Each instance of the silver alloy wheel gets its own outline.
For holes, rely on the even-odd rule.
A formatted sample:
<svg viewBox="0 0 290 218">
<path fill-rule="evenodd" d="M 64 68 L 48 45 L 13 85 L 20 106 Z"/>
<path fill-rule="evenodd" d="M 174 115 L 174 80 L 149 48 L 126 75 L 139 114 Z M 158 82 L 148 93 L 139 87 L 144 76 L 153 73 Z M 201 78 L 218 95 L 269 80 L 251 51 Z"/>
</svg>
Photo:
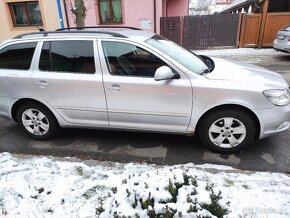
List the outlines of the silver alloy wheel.
<svg viewBox="0 0 290 218">
<path fill-rule="evenodd" d="M 44 135 L 48 132 L 49 128 L 49 122 L 46 116 L 40 111 L 36 109 L 28 109 L 24 111 L 22 115 L 22 121 L 23 125 L 26 129 L 26 130 L 35 135 Z"/>
<path fill-rule="evenodd" d="M 225 117 L 216 121 L 210 126 L 209 131 L 209 137 L 212 142 L 213 143 L 218 146 L 222 148 L 232 148 L 237 146 L 242 143 L 246 136 L 246 128 L 244 124 L 240 121 L 237 119 L 230 117 Z"/>
</svg>

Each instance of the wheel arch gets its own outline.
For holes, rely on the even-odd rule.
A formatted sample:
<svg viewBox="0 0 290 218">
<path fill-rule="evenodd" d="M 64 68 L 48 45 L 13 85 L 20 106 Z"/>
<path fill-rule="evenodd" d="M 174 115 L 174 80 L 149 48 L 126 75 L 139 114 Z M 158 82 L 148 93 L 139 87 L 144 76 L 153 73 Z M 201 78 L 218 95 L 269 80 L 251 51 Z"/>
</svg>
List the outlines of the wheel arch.
<svg viewBox="0 0 290 218">
<path fill-rule="evenodd" d="M 199 131 L 199 127 L 202 120 L 208 115 L 213 112 L 222 110 L 229 109 L 239 110 L 244 112 L 248 114 L 254 121 L 254 123 L 256 127 L 255 139 L 258 139 L 260 134 L 261 128 L 260 122 L 257 116 L 253 111 L 248 108 L 244 106 L 233 104 L 227 104 L 223 105 L 220 105 L 212 108 L 205 112 L 199 119 L 196 126 L 197 134 Z"/>
<path fill-rule="evenodd" d="M 18 100 L 13 104 L 13 105 L 11 109 L 11 116 L 14 121 L 17 122 L 17 112 L 20 106 L 29 102 L 31 102 L 40 104 L 48 109 L 55 117 L 56 118 L 55 114 L 53 112 L 48 106 L 41 102 L 37 100 L 30 98 L 23 98 Z"/>
</svg>

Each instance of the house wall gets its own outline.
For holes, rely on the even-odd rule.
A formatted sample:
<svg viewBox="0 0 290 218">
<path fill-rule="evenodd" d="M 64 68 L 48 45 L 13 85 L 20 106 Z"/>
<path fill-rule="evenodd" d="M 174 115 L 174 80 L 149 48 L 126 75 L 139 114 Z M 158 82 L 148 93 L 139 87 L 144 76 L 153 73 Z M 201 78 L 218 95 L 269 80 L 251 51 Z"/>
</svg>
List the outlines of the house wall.
<svg viewBox="0 0 290 218">
<path fill-rule="evenodd" d="M 30 32 L 36 32 L 39 30 L 35 27 L 14 27 L 13 24 L 8 5 L 8 3 L 15 2 L 21 2 L 32 1 L 30 0 L 2 0 L 0 3 L 0 43 L 1 43 L 5 40 L 15 37 L 17 35 Z M 56 0 L 38 0 L 39 4 L 43 21 L 43 28 L 46 30 L 54 30 L 61 27 L 60 24 L 57 6 Z M 64 22 L 66 22 L 65 20 L 65 16 L 63 13 Z M 64 9 L 63 4 L 62 7 Z"/>
<path fill-rule="evenodd" d="M 189 4 L 188 0 L 168 0 L 167 3 L 167 15 L 168 17 L 175 16 L 184 16 L 188 15 L 188 4 Z"/>
<path fill-rule="evenodd" d="M 150 21 L 150 28 L 146 29 L 146 30 L 154 32 L 154 0 L 122 0 L 122 4 L 123 24 L 111 24 L 117 26 L 131 26 L 133 27 L 142 28 L 141 22 Z M 160 31 L 160 17 L 166 16 L 166 12 L 168 16 L 183 16 L 188 14 L 188 0 L 156 0 L 156 32 L 159 33 Z M 87 9 L 88 7 L 88 12 L 87 16 L 85 20 L 85 26 L 91 26 L 100 25 L 99 13 L 98 8 L 98 1 L 95 1 L 94 5 L 88 6 L 90 2 L 89 0 L 85 2 Z M 69 11 L 70 10 L 68 7 L 69 25 L 72 27 L 76 26 L 72 15 Z M 167 9 L 165 8 L 167 4 Z M 134 1 L 134 4 L 131 2 Z"/>
<path fill-rule="evenodd" d="M 151 28 L 146 30 L 154 31 L 154 0 L 134 0 L 134 4 L 132 4 L 132 0 L 122 0 L 122 4 L 123 24 L 111 24 L 117 26 L 130 26 L 134 27 L 141 28 L 141 24 L 142 20 L 149 20 Z M 90 1 L 85 1 L 85 4 L 88 9 L 88 13 L 85 20 L 85 26 L 91 26 L 100 25 L 100 21 L 98 7 L 98 0 L 93 5 L 89 6 Z M 163 14 L 163 10 L 164 0 L 156 0 L 156 29 L 159 30 L 159 22 L 160 18 Z M 74 27 L 75 25 L 74 18 L 70 12 L 70 8 L 68 8 L 69 26 Z"/>
</svg>

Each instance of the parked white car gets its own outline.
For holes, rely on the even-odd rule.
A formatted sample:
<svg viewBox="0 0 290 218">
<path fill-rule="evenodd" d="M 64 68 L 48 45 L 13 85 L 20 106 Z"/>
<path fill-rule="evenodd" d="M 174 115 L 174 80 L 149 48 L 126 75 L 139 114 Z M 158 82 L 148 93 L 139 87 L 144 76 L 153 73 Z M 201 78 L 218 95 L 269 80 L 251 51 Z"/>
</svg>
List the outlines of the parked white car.
<svg viewBox="0 0 290 218">
<path fill-rule="evenodd" d="M 0 47 L 0 116 L 16 121 L 28 135 L 35 139 L 46 140 L 56 135 L 60 127 L 123 129 L 135 131 L 150 131 L 191 135 L 198 133 L 203 143 L 218 152 L 234 152 L 254 143 L 254 139 L 260 139 L 288 129 L 290 118 L 290 101 L 289 86 L 281 75 L 261 67 L 197 55 L 158 35 L 140 30 L 107 28 L 106 30 L 96 29 L 66 30 L 25 34 L 5 42 Z"/>
<path fill-rule="evenodd" d="M 290 53 L 290 25 L 288 25 L 277 33 L 277 37 L 274 42 L 273 45 L 273 47 L 275 50 L 287 53 Z"/>
</svg>

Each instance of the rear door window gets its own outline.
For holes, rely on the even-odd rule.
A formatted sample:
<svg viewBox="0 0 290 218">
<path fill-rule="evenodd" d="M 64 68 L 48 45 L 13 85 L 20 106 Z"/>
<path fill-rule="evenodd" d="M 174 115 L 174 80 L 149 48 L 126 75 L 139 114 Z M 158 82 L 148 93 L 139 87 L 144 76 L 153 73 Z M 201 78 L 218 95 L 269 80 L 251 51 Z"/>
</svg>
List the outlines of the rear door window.
<svg viewBox="0 0 290 218">
<path fill-rule="evenodd" d="M 31 65 L 31 63 L 33 56 L 37 43 L 38 42 L 28 42 L 26 43 L 21 43 L 10 45 L 7 46 L 0 50 L 0 69 L 23 70 L 29 70 Z"/>
<path fill-rule="evenodd" d="M 42 71 L 63 72 L 74 73 L 95 74 L 95 67 L 93 45 L 93 41 L 73 40 L 69 40 L 67 41 L 48 41 L 44 42 L 41 53 L 39 65 L 39 69 Z"/>
</svg>

